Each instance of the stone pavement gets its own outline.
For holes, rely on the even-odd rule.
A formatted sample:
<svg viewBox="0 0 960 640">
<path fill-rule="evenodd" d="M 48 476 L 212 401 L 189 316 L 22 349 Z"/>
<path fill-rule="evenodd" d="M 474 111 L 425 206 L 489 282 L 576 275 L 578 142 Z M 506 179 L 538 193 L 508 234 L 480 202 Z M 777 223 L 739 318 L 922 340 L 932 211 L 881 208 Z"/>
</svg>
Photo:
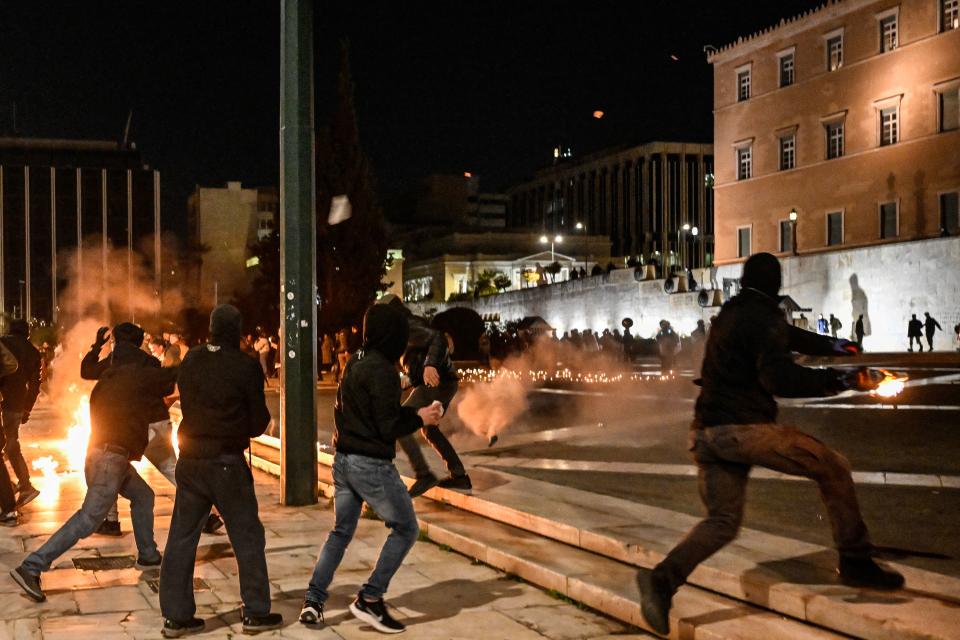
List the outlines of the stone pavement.
<svg viewBox="0 0 960 640">
<path fill-rule="evenodd" d="M 142 572 L 134 568 L 88 571 L 75 568 L 75 558 L 136 555 L 129 519 L 129 502 L 120 500 L 123 538 L 91 536 L 61 558 L 41 580 L 49 599 L 40 605 L 28 600 L 6 572 L 18 565 L 26 553 L 38 547 L 79 505 L 85 489 L 79 473 L 69 473 L 56 478 L 35 478 L 43 496 L 25 508 L 20 527 L 0 529 L 0 640 L 160 638 L 161 621 L 156 590 L 158 570 Z M 431 542 L 418 542 L 393 582 L 387 600 L 408 628 L 405 637 L 429 639 L 480 638 L 486 640 L 585 639 L 650 637 L 615 620 L 595 614 Z M 382 635 L 353 619 L 346 607 L 371 569 L 387 533 L 381 522 L 364 518 L 333 585 L 326 627 L 308 628 L 295 621 L 317 552 L 333 522 L 333 508 L 326 500 L 313 507 L 279 507 L 279 487 L 275 478 L 255 471 L 262 520 L 266 529 L 267 555 L 275 610 L 285 615 L 285 627 L 260 637 L 305 638 L 320 640 L 375 638 Z M 195 575 L 199 616 L 207 620 L 207 631 L 197 637 L 229 637 L 241 634 L 239 615 L 240 600 L 236 564 L 226 534 L 202 537 Z M 55 421 L 48 405 L 39 404 L 22 435 L 28 462 L 50 454 L 63 470 L 67 461 L 56 440 L 66 429 Z M 173 488 L 148 464 L 144 474 L 157 493 L 155 520 L 158 545 L 164 546 L 173 506 Z"/>
</svg>

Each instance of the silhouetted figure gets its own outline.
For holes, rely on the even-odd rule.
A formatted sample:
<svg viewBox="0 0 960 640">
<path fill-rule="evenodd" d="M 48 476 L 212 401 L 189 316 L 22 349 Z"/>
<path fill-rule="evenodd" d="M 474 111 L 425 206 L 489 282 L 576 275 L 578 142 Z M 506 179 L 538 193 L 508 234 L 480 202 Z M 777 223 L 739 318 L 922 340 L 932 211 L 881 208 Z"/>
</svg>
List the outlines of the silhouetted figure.
<svg viewBox="0 0 960 640">
<path fill-rule="evenodd" d="M 603 269 L 599 264 L 595 264 L 592 269 L 591 272 L 591 276 L 597 276 L 605 274 Z"/>
<path fill-rule="evenodd" d="M 669 321 L 665 320 L 661 320 L 659 324 L 660 328 L 656 336 L 661 364 L 661 375 L 666 375 L 673 370 L 674 359 L 680 348 L 680 341 L 679 337 L 672 327 Z"/>
<path fill-rule="evenodd" d="M 796 326 L 801 329 L 805 331 L 809 331 L 809 321 L 807 317 L 806 317 L 802 312 L 796 322 Z"/>
<path fill-rule="evenodd" d="M 581 279 L 587 277 L 587 272 L 585 267 L 580 267 L 579 272 L 579 276 Z"/>
<path fill-rule="evenodd" d="M 927 312 L 924 313 L 925 318 L 924 323 L 925 334 L 929 351 L 933 351 L 933 338 L 937 330 L 942 330 L 942 328 L 936 320 Z"/>
<path fill-rule="evenodd" d="M 606 268 L 606 273 L 608 274 L 612 272 L 612 271 L 616 269 L 615 265 L 612 262 L 608 262 L 608 264 Z"/>
<path fill-rule="evenodd" d="M 863 314 L 860 314 L 857 319 L 855 323 L 854 331 L 858 347 L 862 350 L 863 348 L 864 327 Z"/>
<path fill-rule="evenodd" d="M 819 334 L 824 335 L 828 334 L 828 323 L 821 313 L 820 315 L 819 313 L 817 321 L 817 330 Z"/>
<path fill-rule="evenodd" d="M 831 313 L 829 316 L 829 325 L 831 334 L 833 338 L 838 338 L 838 332 L 842 327 L 842 322 Z"/>
<path fill-rule="evenodd" d="M 922 337 L 922 330 L 925 324 L 918 319 L 917 320 L 916 314 L 912 314 L 911 320 L 908 323 L 908 340 L 909 342 L 908 351 L 913 352 L 913 342 L 916 340 L 920 353 L 923 352 Z"/>
</svg>

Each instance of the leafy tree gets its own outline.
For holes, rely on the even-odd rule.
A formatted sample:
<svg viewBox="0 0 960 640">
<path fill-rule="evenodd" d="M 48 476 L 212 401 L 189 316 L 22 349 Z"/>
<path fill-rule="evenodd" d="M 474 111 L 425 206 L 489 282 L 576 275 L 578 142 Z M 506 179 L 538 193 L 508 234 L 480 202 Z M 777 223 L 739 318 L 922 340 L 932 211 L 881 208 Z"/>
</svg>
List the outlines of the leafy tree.
<svg viewBox="0 0 960 640">
<path fill-rule="evenodd" d="M 497 294 L 497 289 L 493 282 L 499 273 L 491 270 L 484 270 L 478 275 L 474 285 L 474 289 L 477 294 L 481 296 L 487 296 Z"/>
<path fill-rule="evenodd" d="M 347 43 L 343 41 L 337 92 L 337 105 L 330 126 L 318 131 L 316 144 L 317 232 L 317 277 L 320 306 L 318 328 L 321 332 L 333 331 L 341 327 L 360 323 L 365 310 L 383 288 L 381 282 L 386 269 L 387 240 L 384 228 L 382 211 L 377 201 L 371 167 L 361 148 L 354 102 L 354 88 L 350 68 Z M 339 195 L 347 195 L 352 209 L 352 217 L 336 225 L 328 225 L 327 220 L 332 198 Z"/>
<path fill-rule="evenodd" d="M 279 330 L 280 314 L 280 302 L 279 285 L 281 276 L 280 271 L 280 239 L 277 231 L 247 248 L 251 258 L 257 258 L 256 274 L 249 292 L 245 295 L 235 297 L 234 304 L 240 309 L 244 319 L 245 331 L 252 332 L 257 325 L 271 334 L 277 334 Z"/>
<path fill-rule="evenodd" d="M 502 273 L 498 273 L 494 278 L 493 283 L 497 290 L 501 293 L 512 286 L 512 282 L 510 278 L 506 275 Z"/>
</svg>

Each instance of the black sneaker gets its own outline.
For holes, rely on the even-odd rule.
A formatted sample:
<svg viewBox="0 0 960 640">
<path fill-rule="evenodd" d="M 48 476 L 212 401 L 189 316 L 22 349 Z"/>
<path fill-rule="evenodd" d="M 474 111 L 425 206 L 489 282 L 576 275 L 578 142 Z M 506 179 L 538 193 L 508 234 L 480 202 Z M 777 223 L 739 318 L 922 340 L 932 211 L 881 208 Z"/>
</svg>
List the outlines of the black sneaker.
<svg viewBox="0 0 960 640">
<path fill-rule="evenodd" d="M 120 537 L 123 535 L 121 530 L 119 521 L 104 520 L 94 533 L 100 535 L 115 537 Z"/>
<path fill-rule="evenodd" d="M 275 629 L 281 627 L 283 623 L 282 615 L 278 613 L 271 613 L 261 616 L 248 615 L 244 610 L 242 613 L 242 629 L 244 633 L 253 634 Z"/>
<path fill-rule="evenodd" d="M 10 571 L 10 575 L 20 586 L 31 599 L 37 602 L 42 602 L 47 599 L 41 588 L 39 575 L 34 575 L 29 573 L 20 566 Z"/>
<path fill-rule="evenodd" d="M 168 619 L 164 619 L 162 631 L 162 636 L 166 638 L 176 638 L 200 632 L 204 630 L 205 626 L 204 620 L 194 617 L 190 621 L 182 623 Z"/>
<path fill-rule="evenodd" d="M 308 597 L 306 597 L 299 618 L 299 622 L 306 624 L 315 624 L 319 622 L 324 623 L 323 612 L 323 604 Z"/>
<path fill-rule="evenodd" d="M 641 611 L 644 618 L 651 629 L 657 633 L 666 637 L 669 633 L 669 613 L 671 606 L 672 595 L 667 587 L 655 576 L 653 571 L 639 570 L 636 576 L 636 580 L 641 596 Z"/>
<path fill-rule="evenodd" d="M 17 507 L 23 507 L 39 497 L 40 493 L 35 487 L 28 485 L 26 488 L 20 491 L 16 504 Z"/>
<path fill-rule="evenodd" d="M 429 473 L 428 475 L 417 477 L 416 481 L 411 486 L 408 491 L 411 498 L 417 497 L 436 486 L 440 481 L 433 473 Z"/>
<path fill-rule="evenodd" d="M 472 491 L 472 483 L 468 475 L 463 475 L 461 476 L 451 476 L 442 480 L 438 484 L 438 486 L 445 489 L 449 489 L 468 492 Z"/>
<path fill-rule="evenodd" d="M 380 632 L 393 634 L 405 631 L 405 626 L 401 623 L 391 617 L 382 598 L 374 602 L 367 602 L 359 593 L 357 597 L 349 607 L 350 612 L 358 619 L 369 624 L 375 629 Z"/>
<path fill-rule="evenodd" d="M 159 552 L 155 558 L 146 558 L 142 556 L 138 556 L 136 563 L 137 568 L 146 569 L 159 568 L 162 562 L 162 556 Z"/>
<path fill-rule="evenodd" d="M 877 564 L 871 557 L 847 557 L 841 556 L 838 569 L 840 580 L 844 585 L 860 588 L 869 588 L 881 590 L 895 590 L 901 588 L 904 584 L 904 577 L 898 572 L 884 568 Z"/>
<path fill-rule="evenodd" d="M 220 516 L 212 512 L 208 517 L 202 531 L 207 534 L 213 534 L 223 527 L 224 523 Z"/>
<path fill-rule="evenodd" d="M 20 525 L 19 515 L 17 511 L 11 511 L 6 513 L 0 514 L 0 526 L 10 527 L 14 527 Z"/>
</svg>

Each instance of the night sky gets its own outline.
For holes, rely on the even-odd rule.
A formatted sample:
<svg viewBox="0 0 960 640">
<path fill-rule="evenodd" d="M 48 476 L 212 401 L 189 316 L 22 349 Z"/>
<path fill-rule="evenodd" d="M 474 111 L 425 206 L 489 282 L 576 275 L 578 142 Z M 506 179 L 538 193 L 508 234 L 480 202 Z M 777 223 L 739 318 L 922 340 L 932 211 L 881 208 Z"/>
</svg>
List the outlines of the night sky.
<svg viewBox="0 0 960 640">
<path fill-rule="evenodd" d="M 661 139 L 711 141 L 712 74 L 701 48 L 709 43 L 718 46 L 817 5 L 811 0 L 684 2 L 612 1 L 548 2 L 544 1 L 334 2 L 319 0 L 316 4 L 317 119 L 322 126 L 332 103 L 341 37 L 349 38 L 361 138 L 384 194 L 400 191 L 430 173 L 471 171 L 481 176 L 483 191 L 500 189 L 524 179 L 549 162 L 552 146 L 564 142 L 578 154 L 605 147 Z M 234 179 L 253 185 L 273 185 L 278 177 L 279 0 L 85 1 L 0 0 L 0 134 L 12 134 L 14 102 L 18 135 L 120 139 L 128 112 L 133 109 L 132 137 L 148 162 L 163 173 L 165 227 L 182 229 L 186 198 L 196 184 L 215 186 Z M 596 108 L 606 112 L 602 121 L 591 117 Z"/>
</svg>

